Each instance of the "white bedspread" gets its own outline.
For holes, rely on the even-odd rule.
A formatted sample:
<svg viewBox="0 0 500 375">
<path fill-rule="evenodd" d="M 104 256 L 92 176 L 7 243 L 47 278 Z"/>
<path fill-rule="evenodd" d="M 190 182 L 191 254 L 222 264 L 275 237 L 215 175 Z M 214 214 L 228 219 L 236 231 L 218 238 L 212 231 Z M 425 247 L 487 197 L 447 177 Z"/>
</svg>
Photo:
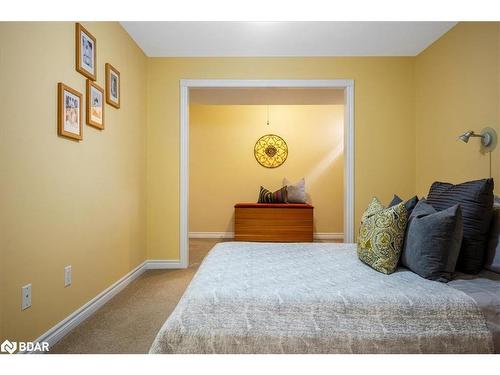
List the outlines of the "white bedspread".
<svg viewBox="0 0 500 375">
<path fill-rule="evenodd" d="M 291 244 L 230 242 L 218 244 L 206 257 L 178 305 L 159 332 L 150 350 L 151 353 L 491 353 L 493 349 L 492 339 L 482 315 L 472 298 L 460 291 L 438 282 L 428 281 L 409 271 L 401 269 L 390 276 L 378 273 L 358 260 L 354 244 L 323 244 L 319 243 Z"/>
</svg>

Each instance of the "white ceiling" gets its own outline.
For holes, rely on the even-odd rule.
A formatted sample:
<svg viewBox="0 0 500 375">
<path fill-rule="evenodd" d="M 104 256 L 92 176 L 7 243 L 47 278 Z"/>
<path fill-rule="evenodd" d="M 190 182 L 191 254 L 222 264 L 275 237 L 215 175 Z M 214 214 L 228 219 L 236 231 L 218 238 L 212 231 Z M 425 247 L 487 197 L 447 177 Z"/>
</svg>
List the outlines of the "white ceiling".
<svg viewBox="0 0 500 375">
<path fill-rule="evenodd" d="M 217 105 L 321 105 L 344 104 L 344 91 L 341 89 L 320 89 L 310 88 L 306 89 L 298 88 L 193 88 L 189 90 L 189 98 L 191 104 Z"/>
<path fill-rule="evenodd" d="M 330 22 L 121 22 L 122 25 L 146 54 L 151 57 L 256 56 L 415 56 L 436 40 L 456 24 L 456 22 L 345 22 Z"/>
</svg>

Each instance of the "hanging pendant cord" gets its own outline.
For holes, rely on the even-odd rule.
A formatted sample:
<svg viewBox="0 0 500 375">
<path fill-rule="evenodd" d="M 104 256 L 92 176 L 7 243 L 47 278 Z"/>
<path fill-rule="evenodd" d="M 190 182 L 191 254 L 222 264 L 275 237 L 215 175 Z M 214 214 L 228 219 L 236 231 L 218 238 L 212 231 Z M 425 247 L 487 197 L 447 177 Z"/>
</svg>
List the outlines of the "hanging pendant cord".
<svg viewBox="0 0 500 375">
<path fill-rule="evenodd" d="M 269 118 L 269 105 L 267 105 L 267 125 L 270 125 Z"/>
</svg>

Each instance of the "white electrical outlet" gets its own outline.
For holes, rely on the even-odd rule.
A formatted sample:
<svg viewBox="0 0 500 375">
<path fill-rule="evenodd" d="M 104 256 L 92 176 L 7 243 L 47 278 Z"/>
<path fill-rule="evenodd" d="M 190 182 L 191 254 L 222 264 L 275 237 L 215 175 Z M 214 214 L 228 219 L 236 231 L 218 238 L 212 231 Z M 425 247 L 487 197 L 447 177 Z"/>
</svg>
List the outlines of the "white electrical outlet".
<svg viewBox="0 0 500 375">
<path fill-rule="evenodd" d="M 71 285 L 72 281 L 72 267 L 71 265 L 64 267 L 64 283 L 65 287 L 67 287 Z"/>
<path fill-rule="evenodd" d="M 30 307 L 31 305 L 31 295 L 32 285 L 30 284 L 28 284 L 22 287 L 22 304 L 21 309 L 24 310 Z"/>
</svg>

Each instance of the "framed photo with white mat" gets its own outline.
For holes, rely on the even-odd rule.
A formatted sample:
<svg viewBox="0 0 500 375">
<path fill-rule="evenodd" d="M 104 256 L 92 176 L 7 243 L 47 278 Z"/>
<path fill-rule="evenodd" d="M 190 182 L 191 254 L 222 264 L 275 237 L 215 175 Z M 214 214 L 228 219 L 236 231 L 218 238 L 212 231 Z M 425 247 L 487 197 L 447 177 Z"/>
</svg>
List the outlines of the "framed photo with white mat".
<svg viewBox="0 0 500 375">
<path fill-rule="evenodd" d="M 111 64 L 107 63 L 105 65 L 105 72 L 106 78 L 105 76 L 106 88 L 106 102 L 112 106 L 118 109 L 120 108 L 121 87 L 120 72 L 114 67 Z"/>
<path fill-rule="evenodd" d="M 86 29 L 79 23 L 76 23 L 75 32 L 76 54 L 76 70 L 86 77 L 94 81 L 96 80 L 97 73 L 96 66 L 96 38 Z"/>
<path fill-rule="evenodd" d="M 101 130 L 105 129 L 104 128 L 104 90 L 98 85 L 94 82 L 88 79 L 86 86 L 86 120 L 87 124 Z"/>
<path fill-rule="evenodd" d="M 82 114 L 82 94 L 61 82 L 58 85 L 58 135 L 64 137 L 78 141 L 83 139 Z"/>
</svg>

